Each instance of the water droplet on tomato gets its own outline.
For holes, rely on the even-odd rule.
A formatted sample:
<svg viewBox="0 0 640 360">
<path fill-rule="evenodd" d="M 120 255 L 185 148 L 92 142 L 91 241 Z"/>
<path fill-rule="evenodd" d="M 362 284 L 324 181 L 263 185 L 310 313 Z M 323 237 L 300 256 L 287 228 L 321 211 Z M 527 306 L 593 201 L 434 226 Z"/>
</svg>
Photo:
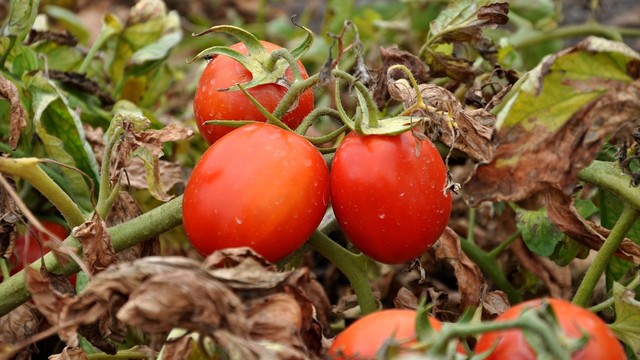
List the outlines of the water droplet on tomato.
<svg viewBox="0 0 640 360">
<path fill-rule="evenodd" d="M 235 219 L 237 224 L 242 224 L 242 220 L 236 217 Z"/>
<path fill-rule="evenodd" d="M 386 218 L 385 217 L 385 214 L 379 214 L 379 218 L 382 219 Z"/>
</svg>

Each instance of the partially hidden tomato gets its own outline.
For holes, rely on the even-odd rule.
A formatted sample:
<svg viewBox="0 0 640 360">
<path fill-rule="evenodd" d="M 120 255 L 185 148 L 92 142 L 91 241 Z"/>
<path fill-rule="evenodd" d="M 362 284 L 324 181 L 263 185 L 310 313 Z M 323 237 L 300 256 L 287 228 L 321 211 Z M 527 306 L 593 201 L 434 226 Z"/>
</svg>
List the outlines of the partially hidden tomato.
<svg viewBox="0 0 640 360">
<path fill-rule="evenodd" d="M 303 244 L 318 226 L 328 206 L 329 198 L 329 170 L 319 150 L 301 136 L 269 124 L 255 123 L 238 128 L 213 144 L 203 155 L 194 168 L 186 187 L 183 200 L 183 224 L 189 240 L 203 257 L 221 249 L 246 246 L 250 247 L 269 261 L 277 261 L 294 251 Z"/>
<path fill-rule="evenodd" d="M 345 137 L 338 147 L 333 160 L 331 172 L 331 197 L 336 219 L 348 239 L 362 252 L 377 261 L 390 264 L 407 262 L 418 257 L 435 243 L 445 229 L 450 216 L 452 199 L 446 190 L 447 169 L 436 148 L 428 139 L 418 140 L 409 132 L 393 136 L 373 135 L 363 136 L 352 132 Z"/>
<path fill-rule="evenodd" d="M 32 226 L 28 226 L 24 235 L 19 235 L 15 242 L 14 253 L 10 261 L 14 266 L 10 273 L 12 275 L 18 272 L 24 268 L 24 264 L 30 264 L 39 259 L 43 254 L 47 254 L 50 250 L 48 244 L 54 240 L 49 235 Z M 69 232 L 65 226 L 53 221 L 41 221 L 42 226 L 62 241 L 69 236 Z M 75 285 L 75 274 L 68 279 Z M 42 245 L 42 251 L 40 245 L 38 241 L 39 239 Z M 25 255 L 25 246 L 28 246 L 26 250 L 26 258 Z"/>
<path fill-rule="evenodd" d="M 565 335 L 569 337 L 580 338 L 585 332 L 589 337 L 587 344 L 572 355 L 572 360 L 598 360 L 602 359 L 613 360 L 620 360 L 627 359 L 624 349 L 613 333 L 601 318 L 586 309 L 563 300 L 549 298 L 532 300 L 515 305 L 494 320 L 499 322 L 516 319 L 524 309 L 540 306 L 545 301 L 549 302 Z M 533 350 L 526 341 L 521 329 L 513 329 L 504 331 L 484 333 L 479 339 L 475 349 L 476 354 L 484 353 L 497 344 L 493 351 L 486 360 L 510 359 L 533 360 L 537 358 Z"/>
<path fill-rule="evenodd" d="M 342 331 L 334 340 L 329 350 L 330 358 L 336 360 L 367 360 L 376 358 L 376 354 L 386 342 L 393 338 L 397 343 L 401 344 L 415 342 L 416 338 L 416 333 L 415 328 L 417 313 L 415 310 L 403 309 L 386 309 L 369 314 L 357 320 Z M 437 319 L 430 317 L 429 320 L 433 328 L 437 331 L 441 330 L 442 325 Z"/>
<path fill-rule="evenodd" d="M 235 60 L 227 56 L 217 55 L 208 64 L 202 74 L 195 93 L 193 106 L 195 118 L 200 132 L 207 143 L 211 144 L 234 128 L 223 126 L 207 125 L 203 123 L 210 120 L 249 120 L 266 122 L 266 118 L 259 111 L 256 107 L 242 91 L 217 91 L 250 81 L 252 73 Z M 261 85 L 252 88 L 247 91 L 263 106 L 272 113 L 288 90 L 285 86 L 273 83 Z M 313 93 L 310 88 L 301 94 L 297 102 L 281 120 L 294 130 L 314 108 L 314 100 Z M 246 46 L 242 43 L 238 43 L 229 47 L 243 54 L 248 54 Z M 271 52 L 282 47 L 265 41 L 260 41 L 266 50 Z M 300 61 L 297 61 L 298 67 L 303 78 L 308 78 L 308 74 Z M 293 80 L 291 69 L 287 69 L 286 74 L 289 80 Z"/>
</svg>

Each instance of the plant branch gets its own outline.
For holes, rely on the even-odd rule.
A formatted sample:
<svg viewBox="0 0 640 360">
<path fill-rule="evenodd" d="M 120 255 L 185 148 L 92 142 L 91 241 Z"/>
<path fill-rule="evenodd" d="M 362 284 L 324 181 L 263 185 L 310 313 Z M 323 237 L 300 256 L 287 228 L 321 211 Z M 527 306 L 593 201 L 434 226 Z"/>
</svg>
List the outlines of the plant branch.
<svg viewBox="0 0 640 360">
<path fill-rule="evenodd" d="M 610 162 L 595 160 L 588 166 L 582 169 L 577 175 L 577 179 L 594 185 L 601 189 L 606 191 L 633 207 L 640 210 L 640 188 L 631 186 L 631 178 L 623 173 L 619 164 L 615 162 Z"/>
<path fill-rule="evenodd" d="M 623 211 L 608 237 L 600 249 L 586 273 L 571 303 L 584 307 L 586 306 L 595 288 L 598 281 L 605 270 L 612 257 L 624 239 L 626 234 L 640 216 L 640 210 L 630 206 L 626 202 Z"/>
<path fill-rule="evenodd" d="M 41 159 L 33 158 L 22 158 L 18 159 L 10 158 L 0 158 L 0 173 L 4 173 L 22 178 L 28 182 L 44 195 L 60 212 L 65 219 L 70 228 L 77 226 L 85 222 L 85 218 L 82 212 L 74 202 L 45 172 L 39 165 Z"/>
<path fill-rule="evenodd" d="M 182 195 L 127 222 L 108 228 L 115 251 L 119 252 L 136 244 L 167 231 L 180 224 L 182 220 Z M 24 269 L 0 284 L 0 316 L 4 315 L 29 299 L 30 295 L 25 286 L 24 277 Z M 46 268 L 53 272 L 69 276 L 79 270 L 78 264 L 72 263 L 63 268 L 57 260 L 52 251 L 29 266 L 38 269 L 44 259 Z M 78 249 L 81 245 L 78 240 L 71 236 L 64 241 L 65 245 Z"/>
<path fill-rule="evenodd" d="M 568 38 L 573 37 L 580 37 L 592 35 L 606 38 L 617 41 L 621 41 L 623 36 L 632 37 L 640 37 L 640 29 L 604 26 L 595 22 L 587 22 L 582 24 L 562 26 L 546 32 L 534 32 L 536 31 L 526 32 L 529 34 L 514 41 L 513 45 L 516 50 L 525 49 L 551 40 Z"/>
<path fill-rule="evenodd" d="M 348 251 L 320 231 L 316 230 L 307 242 L 329 260 L 348 278 L 357 296 L 361 312 L 363 315 L 377 311 L 376 300 L 371 290 L 366 271 L 366 261 L 369 259 L 363 255 L 357 255 Z"/>
</svg>

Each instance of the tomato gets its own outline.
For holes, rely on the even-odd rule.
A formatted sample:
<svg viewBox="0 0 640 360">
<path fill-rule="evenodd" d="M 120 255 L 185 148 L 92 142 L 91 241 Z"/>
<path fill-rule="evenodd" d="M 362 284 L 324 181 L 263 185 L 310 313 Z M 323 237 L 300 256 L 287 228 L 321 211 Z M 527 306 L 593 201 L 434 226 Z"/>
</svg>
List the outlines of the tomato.
<svg viewBox="0 0 640 360">
<path fill-rule="evenodd" d="M 39 259 L 43 254 L 47 254 L 50 250 L 47 243 L 53 241 L 51 237 L 34 227 L 29 226 L 26 231 L 26 235 L 19 235 L 15 242 L 14 255 L 10 261 L 15 266 L 10 273 L 12 275 L 23 269 L 25 263 L 30 264 Z M 65 226 L 53 221 L 40 221 L 44 228 L 55 235 L 61 242 L 69 236 L 69 232 Z M 75 274 L 69 278 L 75 287 Z M 26 259 L 22 260 L 25 253 L 25 246 L 28 242 L 28 247 L 26 251 Z M 42 252 L 39 244 L 37 240 L 38 238 L 42 244 Z"/>
<path fill-rule="evenodd" d="M 183 200 L 183 224 L 189 240 L 202 256 L 206 256 L 219 249 L 248 246 L 268 260 L 273 262 L 283 258 L 301 246 L 319 225 L 327 208 L 329 199 L 329 170 L 319 150 L 299 135 L 269 124 L 255 123 L 238 128 L 213 144 L 203 155 L 194 168 L 186 187 Z"/>
<path fill-rule="evenodd" d="M 393 338 L 400 343 L 404 341 L 415 341 L 416 334 L 415 327 L 417 313 L 415 310 L 401 309 L 388 309 L 369 314 L 357 320 L 340 333 L 334 340 L 329 350 L 330 359 L 341 360 L 364 360 L 374 359 L 376 354 L 380 349 L 389 339 Z M 436 331 L 440 330 L 442 325 L 439 321 L 431 317 L 429 319 L 431 324 Z"/>
<path fill-rule="evenodd" d="M 335 154 L 331 171 L 331 198 L 336 218 L 346 237 L 363 253 L 380 262 L 391 264 L 407 262 L 418 257 L 435 243 L 446 227 L 451 211 L 451 196 L 445 191 L 447 170 L 442 159 L 433 144 L 427 139 L 418 142 L 410 132 L 394 136 L 373 135 L 362 136 L 352 132 L 343 139 Z M 419 143 L 419 156 L 416 155 L 416 143 Z"/>
<path fill-rule="evenodd" d="M 517 318 L 524 308 L 539 307 L 543 301 L 548 301 L 553 309 L 566 336 L 579 338 L 582 334 L 581 330 L 591 336 L 586 346 L 572 355 L 572 360 L 595 360 L 599 359 L 618 360 L 627 358 L 624 349 L 613 333 L 602 319 L 584 308 L 559 299 L 535 299 L 516 305 L 497 317 L 495 321 L 505 321 Z M 496 348 L 486 360 L 508 359 L 535 360 L 536 356 L 519 329 L 485 333 L 479 338 L 475 350 L 477 354 L 487 351 L 497 342 Z"/>
<path fill-rule="evenodd" d="M 226 56 L 218 55 L 211 60 L 201 75 L 194 98 L 194 113 L 198 128 L 207 143 L 211 144 L 234 128 L 223 126 L 205 125 L 204 122 L 211 120 L 243 120 L 266 121 L 266 119 L 242 91 L 217 91 L 239 84 L 246 83 L 252 79 L 252 75 L 248 70 L 235 60 Z M 275 109 L 287 91 L 287 87 L 277 84 L 264 84 L 252 88 L 247 91 L 263 106 L 271 112 Z M 314 106 L 313 90 L 308 89 L 299 97 L 297 107 L 295 104 L 281 120 L 294 130 L 300 124 L 304 117 L 312 111 Z M 243 54 L 249 53 L 243 43 L 238 43 L 229 47 Z M 267 51 L 271 52 L 281 47 L 265 41 L 261 41 Z M 308 78 L 308 74 L 299 60 L 297 64 L 303 78 Z M 291 69 L 287 69 L 286 76 L 292 81 L 292 74 Z"/>
</svg>

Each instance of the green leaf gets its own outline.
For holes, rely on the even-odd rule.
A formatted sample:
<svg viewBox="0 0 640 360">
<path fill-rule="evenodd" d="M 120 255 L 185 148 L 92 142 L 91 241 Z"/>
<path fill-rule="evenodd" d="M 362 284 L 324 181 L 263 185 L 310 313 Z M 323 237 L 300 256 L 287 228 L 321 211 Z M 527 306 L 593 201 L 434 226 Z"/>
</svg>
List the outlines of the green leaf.
<svg viewBox="0 0 640 360">
<path fill-rule="evenodd" d="M 14 0 L 9 2 L 9 13 L 3 24 L 1 34 L 3 36 L 16 38 L 16 43 L 21 43 L 27 36 L 35 20 L 37 14 L 40 1 L 38 0 Z"/>
<path fill-rule="evenodd" d="M 637 354 L 640 350 L 640 302 L 635 299 L 635 293 L 630 290 L 623 288 L 625 287 L 615 281 L 613 285 L 613 290 L 615 305 L 616 319 L 610 327 L 617 337 L 630 347 Z"/>
<path fill-rule="evenodd" d="M 98 166 L 94 153 L 86 140 L 82 123 L 77 113 L 70 108 L 65 97 L 54 83 L 44 77 L 41 72 L 31 72 L 24 75 L 22 80 L 32 97 L 33 123 L 35 131 L 42 141 L 49 157 L 66 165 L 77 168 L 93 179 L 94 183 L 98 185 Z M 89 197 L 90 193 L 85 178 L 77 172 L 67 168 L 62 168 L 61 172 L 66 179 L 68 185 L 72 192 L 70 196 L 77 201 L 84 200 L 81 204 L 86 209 L 90 209 Z"/>
<path fill-rule="evenodd" d="M 564 236 L 564 235 L 550 220 L 544 207 L 536 211 L 530 211 L 522 209 L 517 209 L 517 228 L 521 231 L 523 240 L 529 249 L 540 256 L 550 256 Z"/>
</svg>

